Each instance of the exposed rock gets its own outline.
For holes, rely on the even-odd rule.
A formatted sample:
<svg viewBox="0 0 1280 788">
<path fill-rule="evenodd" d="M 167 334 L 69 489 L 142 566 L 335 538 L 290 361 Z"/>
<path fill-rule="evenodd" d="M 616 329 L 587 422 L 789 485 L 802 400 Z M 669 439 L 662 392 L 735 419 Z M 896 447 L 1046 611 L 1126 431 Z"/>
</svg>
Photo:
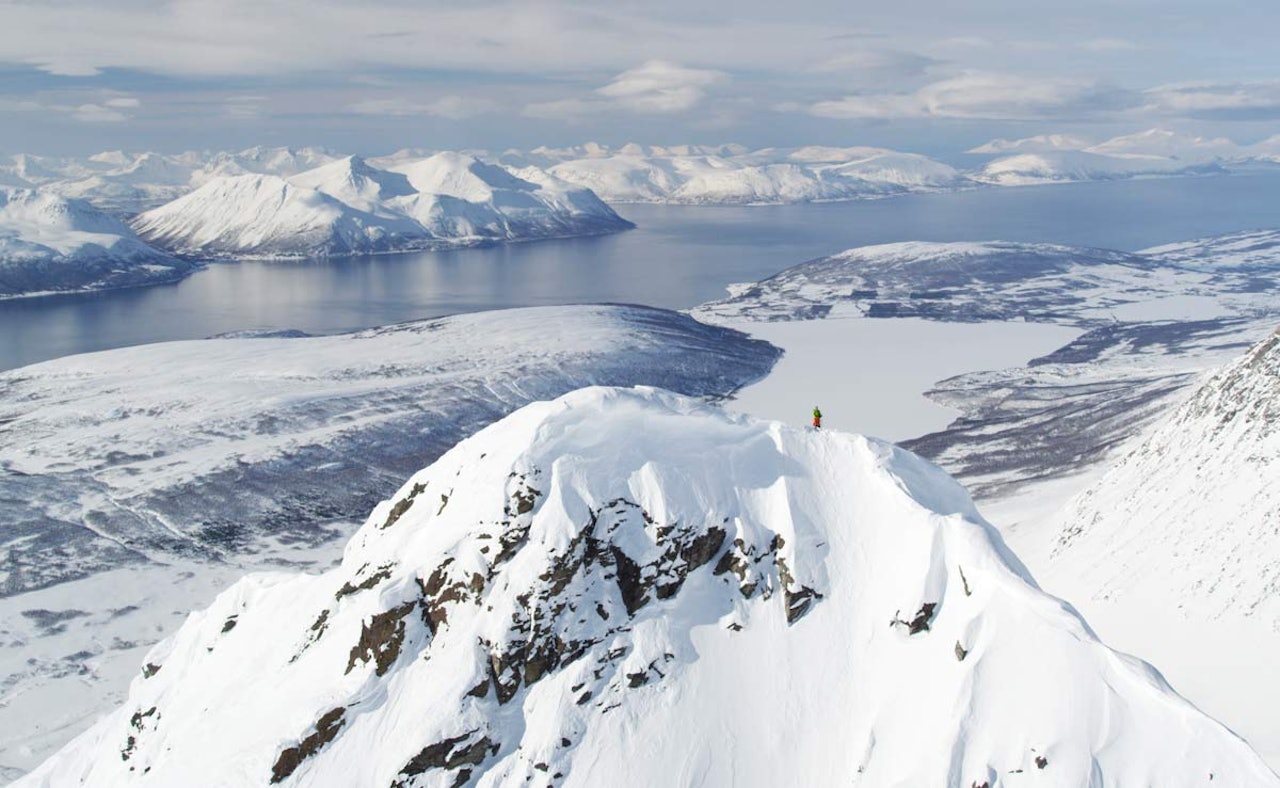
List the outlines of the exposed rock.
<svg viewBox="0 0 1280 788">
<path fill-rule="evenodd" d="M 337 707 L 322 715 L 315 724 L 313 732 L 301 740 L 298 745 L 282 750 L 273 766 L 271 783 L 278 783 L 290 776 L 301 763 L 335 738 L 345 724 L 345 707 Z"/>
</svg>

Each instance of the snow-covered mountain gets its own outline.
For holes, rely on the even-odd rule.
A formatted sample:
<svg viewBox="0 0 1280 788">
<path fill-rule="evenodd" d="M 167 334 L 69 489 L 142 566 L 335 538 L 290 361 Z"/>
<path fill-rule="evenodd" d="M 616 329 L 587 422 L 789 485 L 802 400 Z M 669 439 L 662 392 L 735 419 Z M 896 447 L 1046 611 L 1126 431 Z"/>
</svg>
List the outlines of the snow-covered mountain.
<svg viewBox="0 0 1280 788">
<path fill-rule="evenodd" d="M 1109 155 L 1084 151 L 1053 151 L 1036 153 L 1025 153 L 1002 158 L 989 163 L 972 176 L 977 180 L 995 185 L 1012 186 L 1059 182 L 1070 182 L 1123 179 L 1148 176 L 1197 175 L 1223 172 L 1221 165 L 1209 162 L 1192 162 L 1158 157 Z"/>
<path fill-rule="evenodd" d="M 737 416 L 657 390 L 596 389 L 527 407 L 459 445 L 375 508 L 335 569 L 320 575 L 277 573 L 248 576 L 147 655 L 125 704 L 17 785 L 201 784 L 484 785 L 546 783 L 568 786 L 697 784 L 774 785 L 1012 785 L 1033 778 L 1056 785 L 1280 785 L 1248 745 L 1177 696 L 1153 668 L 1105 648 L 1069 606 L 1042 593 L 957 485 L 938 469 L 890 445 L 854 435 L 803 431 Z"/>
<path fill-rule="evenodd" d="M 920 155 L 875 148 L 853 148 L 809 147 L 747 151 L 738 147 L 666 149 L 627 145 L 615 150 L 593 143 L 579 148 L 555 151 L 540 148 L 527 158 L 545 164 L 554 176 L 588 188 L 609 202 L 652 202 L 686 204 L 767 204 L 864 198 L 920 191 L 933 191 L 960 188 L 967 182 L 954 168 Z M 519 154 L 507 154 L 510 160 L 521 161 Z"/>
<path fill-rule="evenodd" d="M 1245 147 L 1225 138 L 1207 138 L 1156 128 L 1112 138 L 1097 144 L 1069 135 L 1045 135 L 1019 140 L 996 140 L 968 151 L 977 154 L 1012 154 L 988 162 L 972 175 L 975 180 L 996 185 L 1017 185 L 1162 176 L 1211 174 L 1275 161 L 1273 146 L 1268 141 Z"/>
<path fill-rule="evenodd" d="M 1114 464 L 1100 480 L 1073 500 L 1055 521 L 1060 540 L 1053 559 L 1073 566 L 1078 586 L 1089 588 L 1092 595 L 1118 599 L 1131 595 L 1145 599 L 1167 599 L 1174 605 L 1219 617 L 1243 617 L 1272 632 L 1280 632 L 1280 406 L 1280 335 L 1278 331 L 1207 381 L 1151 431 L 1142 443 Z"/>
<path fill-rule="evenodd" d="M 79 291 L 143 285 L 176 280 L 192 269 L 192 265 L 155 250 L 139 240 L 129 227 L 80 200 L 69 200 L 49 193 L 0 187 L 0 298 L 36 293 Z"/>
<path fill-rule="evenodd" d="M 123 699 L 137 662 L 153 644 L 248 568 L 324 568 L 341 555 L 341 544 L 375 503 L 392 493 L 405 478 L 472 433 L 533 400 L 553 398 L 582 386 L 655 384 L 693 396 L 719 399 L 766 374 L 780 355 L 776 348 L 735 331 L 706 326 L 682 314 L 644 307 L 562 306 L 472 314 L 332 336 L 244 336 L 157 344 L 68 357 L 0 374 L 0 589 L 0 669 L 5 695 L 0 707 L 0 768 L 29 769 Z"/>
<path fill-rule="evenodd" d="M 157 245 L 184 255 L 283 257 L 335 256 L 442 247 L 454 245 L 606 233 L 632 226 L 587 190 L 573 187 L 532 168 L 515 173 L 464 154 L 444 153 L 400 166 L 397 172 L 379 170 L 358 157 L 348 157 L 290 177 L 260 174 L 213 178 L 188 195 L 138 216 L 132 224 L 140 236 Z"/>
</svg>

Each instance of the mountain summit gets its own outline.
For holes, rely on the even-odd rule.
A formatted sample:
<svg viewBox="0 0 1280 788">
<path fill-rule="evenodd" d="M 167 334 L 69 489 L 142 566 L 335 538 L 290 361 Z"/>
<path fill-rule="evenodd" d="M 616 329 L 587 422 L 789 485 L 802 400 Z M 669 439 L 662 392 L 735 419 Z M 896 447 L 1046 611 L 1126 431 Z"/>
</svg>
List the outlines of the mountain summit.
<svg viewBox="0 0 1280 788">
<path fill-rule="evenodd" d="M 592 388 L 526 407 L 460 444 L 377 507 L 347 548 L 341 566 L 319 576 L 279 573 L 246 577 L 149 654 L 125 705 L 18 784 L 453 786 L 470 785 L 1063 785 L 1280 785 L 1242 741 L 1174 694 L 1152 668 L 1103 647 L 1069 606 L 1040 592 L 958 485 L 929 463 L 888 444 L 854 435 L 794 429 L 741 416 L 658 390 Z"/>
</svg>

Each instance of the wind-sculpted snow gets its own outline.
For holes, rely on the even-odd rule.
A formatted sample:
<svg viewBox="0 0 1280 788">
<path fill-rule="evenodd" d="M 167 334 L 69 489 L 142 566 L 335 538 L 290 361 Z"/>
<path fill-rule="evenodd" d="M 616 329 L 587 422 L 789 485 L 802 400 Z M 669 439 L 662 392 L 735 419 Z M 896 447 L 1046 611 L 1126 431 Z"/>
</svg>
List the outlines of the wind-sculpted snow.
<svg viewBox="0 0 1280 788">
<path fill-rule="evenodd" d="M 0 298 L 41 293 L 94 290 L 142 285 L 176 280 L 191 270 L 193 266 L 149 247 L 140 241 L 127 226 L 84 202 L 29 190 L 0 188 Z"/>
<path fill-rule="evenodd" d="M 632 226 L 590 192 L 570 185 L 531 168 L 517 174 L 466 155 L 444 153 L 404 165 L 398 172 L 376 169 L 358 157 L 349 157 L 287 178 L 258 174 L 213 179 L 191 193 L 133 219 L 135 231 L 149 242 L 181 254 L 238 257 L 302 257 L 335 256 L 606 233 Z"/>
<path fill-rule="evenodd" d="M 1280 785 L 1242 741 L 1174 694 L 1151 667 L 1103 647 L 1069 606 L 1040 592 L 958 486 L 935 467 L 885 443 L 847 434 L 805 431 L 740 417 L 660 391 L 592 388 L 525 408 L 456 447 L 378 506 L 349 544 L 340 567 L 320 575 L 276 573 L 246 577 L 147 655 L 123 705 L 17 785 L 244 785 L 445 786 L 482 785 L 1016 785 Z"/>
<path fill-rule="evenodd" d="M 0 496 L 14 503 L 3 508 L 3 587 L 11 594 L 130 562 L 176 554 L 233 561 L 240 552 L 278 554 L 290 542 L 314 543 L 334 536 L 319 523 L 359 515 L 407 474 L 478 428 L 535 399 L 550 398 L 583 385 L 653 383 L 692 395 L 720 397 L 765 374 L 777 356 L 775 348 L 732 331 L 702 325 L 683 315 L 649 308 L 582 306 L 481 313 L 326 337 L 221 339 L 166 343 L 69 357 L 0 374 Z"/>
<path fill-rule="evenodd" d="M 1052 559 L 1074 568 L 1077 585 L 1092 596 L 1120 599 L 1134 594 L 1149 599 L 1176 600 L 1179 607 L 1207 614 L 1209 618 L 1247 618 L 1274 633 L 1280 633 L 1280 435 L 1280 332 L 1274 333 L 1211 378 L 1146 434 L 1143 442 L 1108 468 L 1104 477 L 1073 500 L 1053 523 L 1061 535 Z"/>
</svg>

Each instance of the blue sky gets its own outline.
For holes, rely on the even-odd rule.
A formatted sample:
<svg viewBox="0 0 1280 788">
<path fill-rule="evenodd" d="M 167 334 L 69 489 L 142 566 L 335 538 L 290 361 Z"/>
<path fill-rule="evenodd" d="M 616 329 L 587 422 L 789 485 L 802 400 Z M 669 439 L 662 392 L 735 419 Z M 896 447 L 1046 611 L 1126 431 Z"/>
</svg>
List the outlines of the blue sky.
<svg viewBox="0 0 1280 788">
<path fill-rule="evenodd" d="M 1155 126 L 1251 142 L 1280 132 L 1280 56 L 1272 38 L 1280 26 L 1280 5 L 1271 0 L 1075 0 L 1071 3 L 1003 0 L 862 2 L 718 2 L 435 2 L 302 0 L 0 0 L 0 152 L 83 153 L 106 149 L 153 150 L 318 144 L 358 153 L 380 153 L 407 146 L 498 149 L 596 140 L 609 143 L 876 144 L 947 156 L 993 137 L 1068 132 L 1098 139 Z"/>
</svg>

